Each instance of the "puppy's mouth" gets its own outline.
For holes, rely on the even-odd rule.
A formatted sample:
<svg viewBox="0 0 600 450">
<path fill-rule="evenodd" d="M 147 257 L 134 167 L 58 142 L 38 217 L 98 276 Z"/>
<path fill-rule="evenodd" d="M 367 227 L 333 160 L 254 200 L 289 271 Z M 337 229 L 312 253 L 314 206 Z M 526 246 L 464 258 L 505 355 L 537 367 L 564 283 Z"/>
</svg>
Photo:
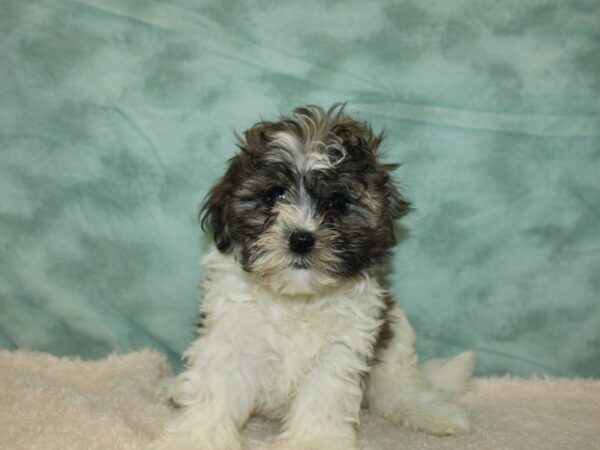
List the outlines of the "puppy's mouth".
<svg viewBox="0 0 600 450">
<path fill-rule="evenodd" d="M 308 261 L 302 260 L 298 260 L 291 263 L 291 267 L 292 267 L 296 269 L 309 269 L 310 267 L 310 265 Z"/>
</svg>

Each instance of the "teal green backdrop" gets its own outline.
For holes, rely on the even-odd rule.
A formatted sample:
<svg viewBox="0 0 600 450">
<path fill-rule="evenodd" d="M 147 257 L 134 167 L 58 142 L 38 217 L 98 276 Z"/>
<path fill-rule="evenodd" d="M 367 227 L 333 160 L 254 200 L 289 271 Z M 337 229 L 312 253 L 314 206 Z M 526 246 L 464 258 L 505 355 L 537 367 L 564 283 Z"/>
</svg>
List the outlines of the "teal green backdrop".
<svg viewBox="0 0 600 450">
<path fill-rule="evenodd" d="M 0 0 L 0 345 L 94 358 L 150 346 L 167 353 L 174 363 L 193 337 L 202 269 L 198 262 L 209 239 L 202 235 L 197 219 L 200 202 L 235 150 L 233 135 L 261 118 L 274 119 L 301 104 L 348 101 L 347 111 L 389 131 L 385 146 L 388 161 L 403 163 L 396 176 L 417 209 L 403 222 L 409 231 L 394 257 L 390 279 L 393 290 L 416 327 L 422 357 L 444 356 L 470 348 L 479 352 L 478 374 L 546 374 L 560 376 L 600 376 L 600 2 L 571 0 L 443 1 L 312 1 Z"/>
</svg>

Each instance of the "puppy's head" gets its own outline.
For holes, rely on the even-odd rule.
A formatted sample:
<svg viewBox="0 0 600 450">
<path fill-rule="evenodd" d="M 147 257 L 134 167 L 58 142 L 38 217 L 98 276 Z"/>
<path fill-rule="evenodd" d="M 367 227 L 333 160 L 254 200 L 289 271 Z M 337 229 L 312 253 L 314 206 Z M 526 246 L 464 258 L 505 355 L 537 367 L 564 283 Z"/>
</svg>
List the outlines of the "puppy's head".
<svg viewBox="0 0 600 450">
<path fill-rule="evenodd" d="M 343 106 L 335 105 L 327 111 L 317 106 L 297 108 L 292 115 L 277 122 L 259 122 L 239 137 L 240 152 L 232 158 L 225 174 L 211 190 L 203 207 L 203 224 L 210 224 L 218 250 L 222 252 L 234 252 L 244 270 L 253 274 L 262 282 L 282 294 L 314 294 L 329 286 L 335 286 L 377 265 L 395 244 L 395 221 L 409 211 L 410 206 L 394 186 L 390 173 L 396 166 L 379 162 L 378 150 L 384 134 L 374 134 L 368 124 L 354 120 L 343 112 Z"/>
</svg>

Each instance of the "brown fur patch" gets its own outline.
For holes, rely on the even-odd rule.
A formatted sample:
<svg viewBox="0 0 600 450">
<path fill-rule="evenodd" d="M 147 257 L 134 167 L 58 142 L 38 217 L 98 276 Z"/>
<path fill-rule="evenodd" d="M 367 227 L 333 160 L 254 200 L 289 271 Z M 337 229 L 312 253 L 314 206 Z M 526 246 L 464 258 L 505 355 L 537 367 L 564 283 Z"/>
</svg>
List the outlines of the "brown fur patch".
<svg viewBox="0 0 600 450">
<path fill-rule="evenodd" d="M 375 359 L 379 353 L 387 348 L 394 336 L 394 334 L 389 313 L 396 303 L 395 299 L 393 297 L 389 292 L 385 292 L 383 298 L 385 303 L 385 307 L 381 312 L 381 317 L 384 321 L 379 330 L 374 348 Z"/>
</svg>

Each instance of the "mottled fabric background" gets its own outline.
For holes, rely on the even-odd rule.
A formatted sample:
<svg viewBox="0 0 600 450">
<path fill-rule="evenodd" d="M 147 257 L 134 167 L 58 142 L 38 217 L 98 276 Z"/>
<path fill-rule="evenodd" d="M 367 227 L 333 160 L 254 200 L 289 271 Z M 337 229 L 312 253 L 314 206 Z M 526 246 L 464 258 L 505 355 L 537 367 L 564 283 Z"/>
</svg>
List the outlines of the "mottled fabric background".
<svg viewBox="0 0 600 450">
<path fill-rule="evenodd" d="M 235 151 L 233 135 L 261 118 L 274 119 L 301 104 L 348 101 L 347 111 L 389 131 L 385 147 L 389 161 L 404 163 L 396 173 L 406 194 L 417 208 L 404 222 L 408 231 L 392 262 L 391 286 L 416 328 L 422 357 L 445 356 L 471 347 L 479 353 L 478 374 L 549 374 L 559 376 L 600 376 L 600 4 L 599 0 L 415 1 L 312 1 L 0 0 L 0 346 L 94 357 L 151 346 L 167 353 L 174 364 L 193 337 L 201 276 L 200 257 L 209 240 L 201 234 L 197 218 L 201 200 Z"/>
</svg>

